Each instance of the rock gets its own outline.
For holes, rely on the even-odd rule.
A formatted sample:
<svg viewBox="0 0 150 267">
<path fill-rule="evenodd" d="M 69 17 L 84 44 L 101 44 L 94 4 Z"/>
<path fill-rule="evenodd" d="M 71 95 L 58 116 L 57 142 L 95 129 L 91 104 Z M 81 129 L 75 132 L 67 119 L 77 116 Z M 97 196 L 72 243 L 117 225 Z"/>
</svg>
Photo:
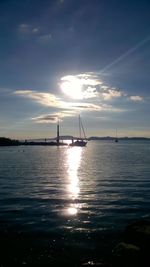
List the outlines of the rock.
<svg viewBox="0 0 150 267">
<path fill-rule="evenodd" d="M 150 248 L 150 221 L 142 220 L 140 220 L 126 227 L 126 228 L 124 232 L 124 240 L 125 240 L 138 246 L 142 249 L 145 249 Z"/>
<path fill-rule="evenodd" d="M 116 267 L 116 266 L 127 267 L 145 267 L 150 266 L 150 221 L 144 220 L 140 220 L 127 226 L 123 234 L 122 242 L 121 242 L 114 248 L 113 253 L 113 265 Z"/>
<path fill-rule="evenodd" d="M 129 267 L 136 267 L 140 265 L 138 265 L 140 258 L 140 248 L 132 244 L 128 244 L 128 243 L 121 242 L 114 248 L 113 252 L 113 256 L 114 266 Z"/>
</svg>

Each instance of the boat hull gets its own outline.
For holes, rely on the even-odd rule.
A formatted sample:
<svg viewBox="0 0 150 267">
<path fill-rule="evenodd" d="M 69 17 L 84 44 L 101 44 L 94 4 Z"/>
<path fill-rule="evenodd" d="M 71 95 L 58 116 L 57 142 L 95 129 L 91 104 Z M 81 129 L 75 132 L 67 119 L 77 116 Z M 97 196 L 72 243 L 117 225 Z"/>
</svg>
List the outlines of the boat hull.
<svg viewBox="0 0 150 267">
<path fill-rule="evenodd" d="M 81 147 L 85 147 L 87 143 L 86 141 L 76 141 L 72 143 L 71 142 L 70 146 L 76 146 Z"/>
</svg>

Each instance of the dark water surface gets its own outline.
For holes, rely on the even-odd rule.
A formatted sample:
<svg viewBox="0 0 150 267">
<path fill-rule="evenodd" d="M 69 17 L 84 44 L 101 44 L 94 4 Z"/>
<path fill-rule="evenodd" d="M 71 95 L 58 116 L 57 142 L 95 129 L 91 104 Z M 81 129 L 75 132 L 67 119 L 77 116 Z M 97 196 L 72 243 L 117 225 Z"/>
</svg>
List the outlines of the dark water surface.
<svg viewBox="0 0 150 267">
<path fill-rule="evenodd" d="M 30 264 L 34 265 L 51 266 L 64 263 L 67 266 L 78 266 L 84 262 L 93 261 L 100 261 L 107 258 L 120 233 L 128 223 L 140 218 L 145 218 L 149 217 L 150 211 L 150 142 L 138 141 L 124 141 L 117 143 L 110 141 L 90 141 L 86 148 L 74 147 L 35 147 L 31 146 L 19 147 L 0 147 L 0 209 L 1 243 L 3 256 L 1 262 L 2 266 L 15 265 L 26 265 Z M 4 255 L 9 254 L 9 259 Z"/>
</svg>

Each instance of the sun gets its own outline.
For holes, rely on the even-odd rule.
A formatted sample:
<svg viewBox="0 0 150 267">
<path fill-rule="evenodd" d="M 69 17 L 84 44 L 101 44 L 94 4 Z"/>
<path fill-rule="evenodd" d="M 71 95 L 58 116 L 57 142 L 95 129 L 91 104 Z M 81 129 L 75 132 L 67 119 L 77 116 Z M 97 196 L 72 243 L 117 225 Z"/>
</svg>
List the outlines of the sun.
<svg viewBox="0 0 150 267">
<path fill-rule="evenodd" d="M 83 85 L 81 80 L 79 78 L 72 75 L 67 75 L 69 76 L 62 77 L 61 80 L 60 87 L 63 93 L 70 97 L 70 98 L 75 99 L 81 99 L 83 98 L 82 85 Z"/>
</svg>

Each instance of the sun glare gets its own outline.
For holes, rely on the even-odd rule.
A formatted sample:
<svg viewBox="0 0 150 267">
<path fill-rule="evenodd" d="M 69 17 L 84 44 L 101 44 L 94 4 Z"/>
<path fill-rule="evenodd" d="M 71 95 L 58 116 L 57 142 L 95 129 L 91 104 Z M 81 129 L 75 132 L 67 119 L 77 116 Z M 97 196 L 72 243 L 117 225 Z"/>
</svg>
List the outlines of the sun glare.
<svg viewBox="0 0 150 267">
<path fill-rule="evenodd" d="M 61 79 L 61 83 L 60 85 L 62 92 L 68 96 L 73 99 L 81 99 L 83 98 L 82 87 L 82 81 L 78 78 L 74 76 L 67 76 L 62 78 Z"/>
</svg>

